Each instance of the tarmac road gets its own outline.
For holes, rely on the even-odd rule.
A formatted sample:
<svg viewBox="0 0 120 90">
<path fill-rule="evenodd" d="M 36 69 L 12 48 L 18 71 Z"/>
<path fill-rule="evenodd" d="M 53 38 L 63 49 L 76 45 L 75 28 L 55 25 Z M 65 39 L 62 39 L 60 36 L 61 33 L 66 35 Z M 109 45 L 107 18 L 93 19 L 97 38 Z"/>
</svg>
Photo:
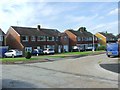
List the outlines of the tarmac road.
<svg viewBox="0 0 120 90">
<path fill-rule="evenodd" d="M 71 59 L 58 60 L 51 62 L 36 63 L 28 64 L 9 65 L 3 65 L 2 68 L 2 83 L 3 88 L 118 88 L 118 67 L 115 65 L 118 65 L 118 58 L 109 58 L 104 54 L 99 54 L 101 55 L 88 56 L 79 58 Z"/>
</svg>

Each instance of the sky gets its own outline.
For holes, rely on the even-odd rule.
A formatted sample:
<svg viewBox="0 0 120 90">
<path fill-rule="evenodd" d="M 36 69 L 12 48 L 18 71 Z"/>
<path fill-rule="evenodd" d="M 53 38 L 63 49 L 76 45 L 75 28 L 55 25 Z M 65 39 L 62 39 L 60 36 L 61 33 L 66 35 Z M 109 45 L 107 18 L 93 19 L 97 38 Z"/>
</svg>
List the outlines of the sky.
<svg viewBox="0 0 120 90">
<path fill-rule="evenodd" d="M 63 32 L 68 29 L 72 29 L 77 30 L 81 27 L 86 27 L 86 29 L 94 34 L 98 32 L 107 32 L 115 34 L 115 35 L 118 34 L 118 2 L 113 0 L 111 0 L 115 2 L 110 2 L 107 0 L 104 2 L 105 0 L 102 2 L 97 2 L 94 0 L 89 0 L 89 3 L 87 0 L 83 2 L 83 0 L 79 1 L 73 0 L 75 1 L 65 0 L 61 0 L 60 2 L 56 2 L 53 0 L 50 2 L 42 0 L 41 1 L 29 0 L 23 0 L 25 1 L 19 0 L 2 0 L 0 3 L 0 28 L 6 33 L 10 26 L 14 26 L 33 27 L 37 27 L 37 25 L 41 25 L 41 28 L 45 28 L 56 29 L 60 31 L 61 32 Z"/>
</svg>

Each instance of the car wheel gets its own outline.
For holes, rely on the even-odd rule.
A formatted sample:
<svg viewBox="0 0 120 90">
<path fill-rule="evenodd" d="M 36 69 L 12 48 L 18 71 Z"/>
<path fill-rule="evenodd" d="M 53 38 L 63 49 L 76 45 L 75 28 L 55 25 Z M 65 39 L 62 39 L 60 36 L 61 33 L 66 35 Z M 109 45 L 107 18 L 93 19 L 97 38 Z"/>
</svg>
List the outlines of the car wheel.
<svg viewBox="0 0 120 90">
<path fill-rule="evenodd" d="M 110 55 L 106 55 L 109 57 L 110 57 Z"/>
</svg>

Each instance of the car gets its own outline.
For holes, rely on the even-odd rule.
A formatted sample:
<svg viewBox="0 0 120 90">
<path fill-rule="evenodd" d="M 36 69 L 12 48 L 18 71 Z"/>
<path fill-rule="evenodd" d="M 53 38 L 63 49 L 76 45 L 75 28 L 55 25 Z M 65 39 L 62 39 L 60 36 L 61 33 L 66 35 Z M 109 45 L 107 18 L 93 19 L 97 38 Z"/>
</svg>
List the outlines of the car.
<svg viewBox="0 0 120 90">
<path fill-rule="evenodd" d="M 43 53 L 46 54 L 54 54 L 55 53 L 54 49 L 49 48 L 45 48 L 47 49 L 44 49 Z"/>
<path fill-rule="evenodd" d="M 12 49 L 10 50 L 5 53 L 5 57 L 13 57 L 13 58 L 18 56 L 22 56 L 23 55 L 22 51 L 20 51 L 16 49 Z"/>
<path fill-rule="evenodd" d="M 41 55 L 43 54 L 43 50 L 41 49 L 34 49 L 32 53 L 32 55 L 38 55 L 36 56 Z"/>
</svg>

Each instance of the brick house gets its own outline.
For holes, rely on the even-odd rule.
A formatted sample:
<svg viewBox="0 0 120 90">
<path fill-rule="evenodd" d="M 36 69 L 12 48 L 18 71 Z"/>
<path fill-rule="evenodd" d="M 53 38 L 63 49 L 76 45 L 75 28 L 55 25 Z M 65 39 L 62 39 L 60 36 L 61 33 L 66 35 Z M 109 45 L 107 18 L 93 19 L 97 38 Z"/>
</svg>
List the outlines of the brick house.
<svg viewBox="0 0 120 90">
<path fill-rule="evenodd" d="M 5 46 L 5 34 L 0 28 L 0 46 Z"/>
<path fill-rule="evenodd" d="M 102 45 L 106 45 L 108 43 L 113 43 L 117 41 L 117 38 L 111 33 L 109 33 L 105 32 L 107 33 L 101 32 L 99 32 L 94 35 L 99 38 L 99 43 Z"/>
<path fill-rule="evenodd" d="M 68 36 L 70 40 L 69 43 L 70 41 L 69 50 L 70 51 L 72 51 L 77 48 L 78 50 L 82 50 L 80 49 L 85 50 L 93 49 L 93 34 L 87 31 L 85 27 L 82 27 L 77 30 L 69 29 L 64 32 L 68 35 Z M 94 36 L 94 47 L 96 47 L 98 43 L 98 41 L 97 37 Z"/>
<path fill-rule="evenodd" d="M 39 49 L 52 48 L 56 51 L 54 52 L 61 52 L 61 49 L 62 45 L 60 41 L 60 32 L 58 30 L 54 29 L 49 29 L 41 28 L 39 24 L 37 27 L 38 28 L 25 27 L 11 26 L 8 30 L 7 34 L 6 35 L 6 43 L 9 47 L 10 45 L 10 48 L 15 49 L 17 49 L 25 51 L 32 51 L 32 50 L 37 48 Z"/>
<path fill-rule="evenodd" d="M 119 42 L 120 45 L 120 35 L 119 33 L 116 37 L 118 42 Z"/>
<path fill-rule="evenodd" d="M 62 47 L 60 48 L 62 48 L 61 52 L 69 52 L 69 38 L 67 34 L 63 32 L 64 33 L 60 33 L 60 40 Z"/>
<path fill-rule="evenodd" d="M 8 46 L 6 46 L 5 39 L 5 34 L 0 28 L 0 58 L 3 57 L 4 57 L 4 53 L 7 52 L 8 48 Z"/>
</svg>

